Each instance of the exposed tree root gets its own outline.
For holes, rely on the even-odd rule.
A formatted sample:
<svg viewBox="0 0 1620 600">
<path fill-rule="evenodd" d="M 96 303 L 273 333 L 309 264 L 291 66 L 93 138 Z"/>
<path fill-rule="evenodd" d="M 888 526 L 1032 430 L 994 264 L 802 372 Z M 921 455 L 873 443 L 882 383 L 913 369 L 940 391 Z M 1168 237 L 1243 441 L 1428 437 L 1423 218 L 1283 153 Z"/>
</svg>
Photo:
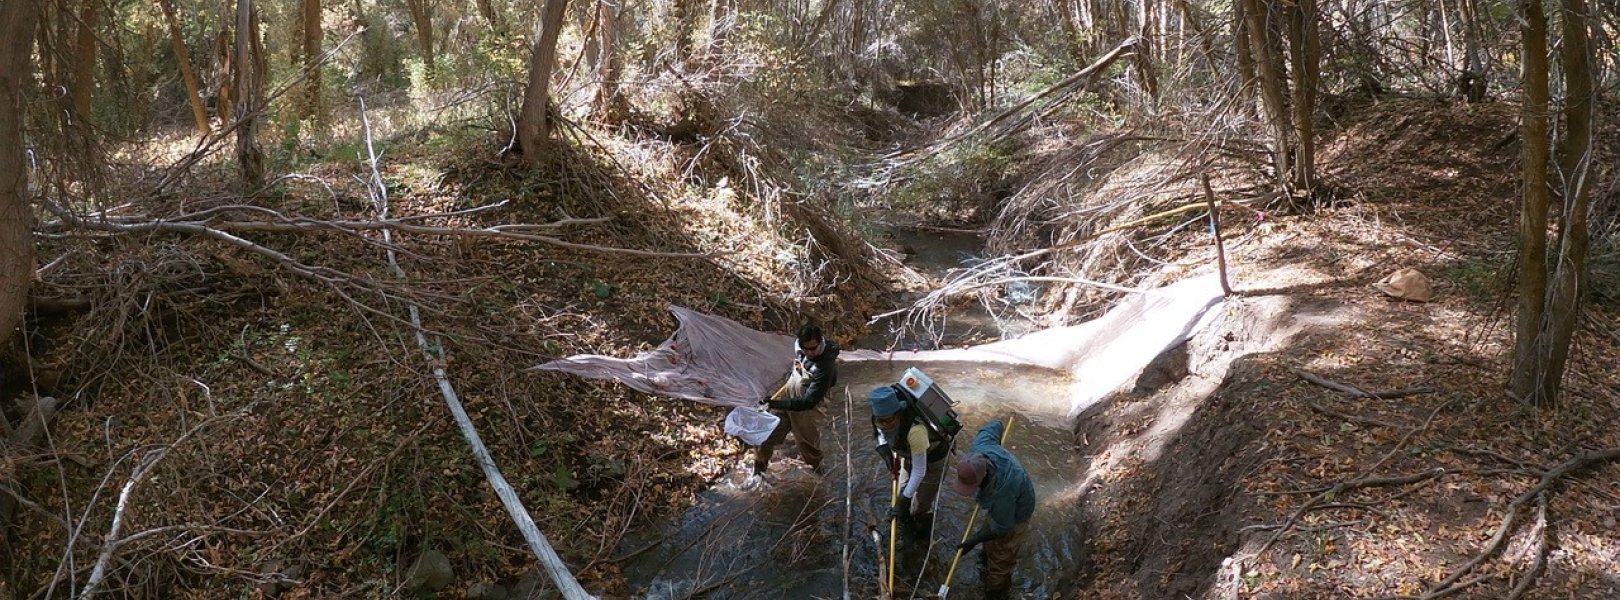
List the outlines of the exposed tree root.
<svg viewBox="0 0 1620 600">
<path fill-rule="evenodd" d="M 1461 591 L 1487 578 L 1477 577 L 1463 582 L 1462 579 L 1483 563 L 1501 552 L 1516 529 L 1518 515 L 1532 500 L 1538 503 L 1537 545 L 1535 562 L 1507 598 L 1518 598 L 1527 591 L 1545 563 L 1546 547 L 1546 531 L 1545 519 L 1546 495 L 1554 485 L 1564 478 L 1583 470 L 1611 461 L 1620 460 L 1620 448 L 1609 449 L 1582 453 L 1554 467 L 1543 471 L 1537 484 L 1519 495 L 1507 508 L 1501 523 L 1485 548 L 1471 560 L 1454 570 L 1450 575 L 1433 585 L 1423 595 L 1415 597 L 1421 600 L 1435 600 Z M 1412 598 L 1398 596 L 1394 598 Z"/>
<path fill-rule="evenodd" d="M 1454 401 L 1448 401 L 1433 409 L 1423 423 L 1407 432 L 1384 456 L 1364 471 L 1360 477 L 1338 483 L 1318 493 L 1290 515 L 1255 553 L 1256 556 L 1264 553 L 1284 535 L 1290 532 L 1301 517 L 1307 512 L 1324 509 L 1326 504 L 1337 498 L 1346 491 L 1369 487 L 1403 486 L 1438 477 L 1449 473 L 1445 468 L 1436 468 L 1410 475 L 1391 477 L 1371 477 L 1370 473 L 1379 468 L 1404 447 L 1417 433 L 1426 430 L 1440 412 L 1451 405 Z"/>
<path fill-rule="evenodd" d="M 1353 397 L 1376 399 L 1395 399 L 1418 394 L 1434 393 L 1438 390 L 1431 386 L 1423 385 L 1388 391 L 1375 392 L 1367 391 L 1353 385 L 1335 382 L 1313 373 L 1295 367 L 1292 371 L 1302 379 L 1314 384 L 1347 394 Z"/>
</svg>

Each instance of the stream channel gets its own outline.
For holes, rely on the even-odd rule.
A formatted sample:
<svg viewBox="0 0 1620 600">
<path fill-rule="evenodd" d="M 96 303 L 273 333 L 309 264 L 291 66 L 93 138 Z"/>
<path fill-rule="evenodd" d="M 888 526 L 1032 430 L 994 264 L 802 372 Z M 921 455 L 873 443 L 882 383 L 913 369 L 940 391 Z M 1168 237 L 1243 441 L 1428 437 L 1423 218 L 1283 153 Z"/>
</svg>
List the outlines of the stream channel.
<svg viewBox="0 0 1620 600">
<path fill-rule="evenodd" d="M 742 487 L 753 453 L 698 497 L 692 508 L 669 522 L 629 532 L 619 550 L 632 556 L 622 564 L 635 597 L 657 599 L 707 598 L 722 599 L 877 598 L 880 594 L 880 565 L 888 562 L 887 518 L 891 484 L 887 468 L 875 451 L 867 394 L 872 388 L 896 382 L 907 367 L 919 366 L 956 402 L 964 427 L 946 469 L 966 452 L 977 429 L 991 419 L 1013 420 L 1007 446 L 1022 462 L 1035 482 L 1038 504 L 1013 579 L 1017 598 L 1045 599 L 1078 586 L 1089 560 L 1077 492 L 1087 466 L 1060 414 L 1034 412 L 1033 406 L 1052 406 L 1051 398 L 1068 396 L 1070 382 L 1064 374 L 1033 367 L 969 363 L 930 363 L 919 365 L 879 361 L 842 364 L 839 385 L 823 404 L 822 443 L 828 474 L 818 477 L 800 462 L 791 435 L 771 465 L 768 485 L 749 489 Z M 973 504 L 941 485 L 932 540 L 917 540 L 901 533 L 894 598 L 932 598 L 943 583 Z M 896 232 L 898 240 L 916 250 L 912 265 L 933 276 L 976 259 L 977 238 L 921 232 Z M 897 342 L 896 332 L 860 341 L 857 346 L 879 349 L 889 346 L 927 347 L 927 342 L 962 340 L 991 341 L 1012 332 L 982 311 L 948 317 L 938 338 L 914 337 Z M 980 551 L 964 555 L 951 586 L 950 598 L 980 598 Z"/>
</svg>

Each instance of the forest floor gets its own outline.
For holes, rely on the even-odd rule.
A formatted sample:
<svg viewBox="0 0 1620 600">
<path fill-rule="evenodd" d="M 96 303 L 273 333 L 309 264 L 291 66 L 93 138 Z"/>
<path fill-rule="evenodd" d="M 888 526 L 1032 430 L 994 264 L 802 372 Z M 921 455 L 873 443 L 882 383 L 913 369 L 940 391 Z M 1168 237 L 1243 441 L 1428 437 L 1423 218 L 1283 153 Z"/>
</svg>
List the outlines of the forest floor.
<svg viewBox="0 0 1620 600">
<path fill-rule="evenodd" d="M 112 500 L 132 480 L 114 574 L 105 585 L 132 597 L 393 597 L 423 589 L 412 569 L 428 551 L 443 555 L 455 574 L 440 596 L 464 597 L 497 584 L 514 593 L 546 585 L 447 412 L 429 370 L 444 365 L 501 469 L 584 585 L 602 597 L 626 597 L 617 542 L 631 524 L 669 518 L 736 463 L 740 448 L 720 431 L 724 410 L 527 368 L 552 357 L 581 353 L 627 356 L 654 346 L 671 332 L 670 303 L 712 312 L 763 330 L 787 332 L 809 314 L 845 343 L 864 334 L 866 317 L 888 309 L 895 286 L 855 283 L 835 294 L 795 290 L 796 248 L 756 219 L 741 217 L 724 185 L 652 190 L 627 182 L 629 169 L 678 171 L 680 160 L 574 151 L 527 175 L 495 160 L 495 141 L 443 133 L 390 140 L 383 168 L 396 216 L 446 213 L 509 199 L 507 207 L 443 220 L 457 226 L 602 218 L 553 228 L 570 242 L 660 253 L 612 253 L 540 243 L 420 235 L 399 242 L 412 286 L 315 285 L 216 243 L 156 235 L 139 243 L 67 236 L 42 247 L 42 260 L 67 257 L 42 286 L 49 294 L 94 296 L 93 310 L 33 322 L 28 350 L 52 381 L 40 391 L 66 399 L 46 449 L 0 467 L 30 501 L 7 541 L 0 597 L 39 598 L 83 582 L 114 516 Z M 1084 589 L 1054 591 L 1061 598 L 1289 598 L 1422 597 L 1462 581 L 1457 598 L 1506 598 L 1533 570 L 1541 573 L 1524 598 L 1620 597 L 1620 464 L 1575 462 L 1586 452 L 1620 447 L 1620 341 L 1614 304 L 1590 303 L 1572 355 L 1563 403 L 1527 409 L 1504 394 L 1518 150 L 1513 106 L 1393 101 L 1360 109 L 1332 131 L 1319 159 L 1331 200 L 1303 215 L 1232 216 L 1227 249 L 1236 291 L 1224 317 L 1189 345 L 1188 376 L 1219 390 L 1176 405 L 1173 391 L 1119 397 L 1077 425 L 1076 448 L 1103 468 L 1089 497 Z M 331 218 L 368 218 L 375 209 L 361 183 L 370 169 L 360 161 L 328 161 L 305 170 L 335 185 L 332 193 L 286 184 L 281 209 Z M 265 241 L 296 259 L 380 282 L 392 277 L 374 243 L 345 235 L 276 234 Z M 1391 302 L 1369 286 L 1401 266 L 1422 270 L 1438 291 L 1431 303 Z M 402 321 L 407 303 L 420 304 L 440 356 L 426 361 Z M 1369 391 L 1432 389 L 1388 399 L 1357 397 L 1305 381 L 1296 369 Z M 1520 522 L 1478 567 L 1447 577 L 1486 549 L 1506 517 Z M 1178 264 L 1208 264 L 1206 241 L 1188 234 Z"/>
<path fill-rule="evenodd" d="M 1227 247 L 1236 294 L 1220 319 L 1188 344 L 1190 378 L 1217 377 L 1220 386 L 1210 398 L 1180 405 L 1193 415 L 1144 410 L 1144 406 L 1178 406 L 1174 387 L 1154 395 L 1125 395 L 1078 423 L 1082 451 L 1109 467 L 1088 502 L 1097 544 L 1090 556 L 1096 570 L 1082 598 L 1571 598 L 1620 598 L 1620 528 L 1620 383 L 1612 367 L 1620 357 L 1614 304 L 1588 303 L 1569 366 L 1564 398 L 1556 408 L 1529 408 L 1504 392 L 1511 338 L 1512 228 L 1517 212 L 1515 115 L 1511 106 L 1396 101 L 1364 109 L 1333 133 L 1320 158 L 1324 180 L 1339 198 L 1308 215 L 1237 225 Z M 1429 276 L 1437 295 L 1431 303 L 1396 301 L 1370 287 L 1397 269 L 1410 267 Z M 1158 420 L 1184 420 L 1172 435 L 1154 434 Z M 1374 397 L 1311 382 L 1311 378 L 1380 395 Z"/>
</svg>

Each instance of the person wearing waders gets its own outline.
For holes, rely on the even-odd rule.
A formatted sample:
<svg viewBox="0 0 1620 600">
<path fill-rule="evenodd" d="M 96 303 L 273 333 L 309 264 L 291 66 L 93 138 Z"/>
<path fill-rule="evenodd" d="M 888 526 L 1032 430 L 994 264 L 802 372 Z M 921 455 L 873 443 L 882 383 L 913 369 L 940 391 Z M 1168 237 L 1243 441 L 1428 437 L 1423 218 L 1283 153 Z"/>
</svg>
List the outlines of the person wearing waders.
<svg viewBox="0 0 1620 600">
<path fill-rule="evenodd" d="M 982 526 L 957 547 L 963 554 L 982 544 L 983 582 L 986 600 L 1009 599 L 1011 590 L 1011 575 L 1037 501 L 1033 485 L 1021 462 L 998 442 L 1006 426 L 999 420 L 993 420 L 979 429 L 966 456 L 957 464 L 950 483 L 952 490 L 961 495 L 973 497 L 986 516 Z"/>
<path fill-rule="evenodd" d="M 821 402 L 837 382 L 837 360 L 840 350 L 837 344 L 824 338 L 822 330 L 814 324 L 806 324 L 798 331 L 796 355 L 788 384 L 780 397 L 762 399 L 761 406 L 781 419 L 766 441 L 756 449 L 754 468 L 748 484 L 755 485 L 764 482 L 772 455 L 790 432 L 796 437 L 800 459 L 819 475 L 824 475 L 819 425 L 823 417 Z"/>
<path fill-rule="evenodd" d="M 871 390 L 869 397 L 878 452 L 888 465 L 891 477 L 903 482 L 895 504 L 890 511 L 890 520 L 898 520 L 903 530 L 917 538 L 925 540 L 931 535 L 933 518 L 932 509 L 945 470 L 943 461 L 951 449 L 945 439 L 928 426 L 914 408 L 904 402 L 895 386 L 884 386 Z"/>
</svg>

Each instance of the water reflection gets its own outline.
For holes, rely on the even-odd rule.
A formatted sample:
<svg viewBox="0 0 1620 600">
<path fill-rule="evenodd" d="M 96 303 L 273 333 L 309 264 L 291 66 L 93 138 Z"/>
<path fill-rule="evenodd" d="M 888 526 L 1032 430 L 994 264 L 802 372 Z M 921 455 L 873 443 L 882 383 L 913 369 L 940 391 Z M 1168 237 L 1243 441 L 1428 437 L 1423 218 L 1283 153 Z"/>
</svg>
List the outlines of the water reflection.
<svg viewBox="0 0 1620 600">
<path fill-rule="evenodd" d="M 777 460 L 772 466 L 773 485 L 762 489 L 741 490 L 745 469 L 701 494 L 695 507 L 671 523 L 627 536 L 621 552 L 656 545 L 626 562 L 623 569 L 637 595 L 648 598 L 874 598 L 879 594 L 878 565 L 886 559 L 888 527 L 885 517 L 891 491 L 889 473 L 873 449 L 865 393 L 873 387 L 895 381 L 909 364 L 860 363 L 845 365 L 840 375 L 845 386 L 827 401 L 823 443 L 830 474 L 819 479 L 796 461 Z M 1040 399 L 1067 396 L 1069 381 L 1060 375 L 1038 369 L 972 364 L 929 364 L 920 366 L 957 401 L 965 428 L 955 447 L 964 452 L 974 432 L 987 420 L 1014 415 L 1015 425 L 1007 444 L 1029 470 L 1040 500 L 1014 581 L 1024 598 L 1049 598 L 1087 577 L 1088 556 L 1075 492 L 1087 465 L 1058 414 L 1031 411 L 1022 407 L 1048 405 Z M 942 582 L 972 506 L 969 500 L 942 489 L 931 546 L 902 536 L 896 598 L 932 597 Z M 961 560 L 950 598 L 979 598 L 979 551 Z"/>
</svg>

